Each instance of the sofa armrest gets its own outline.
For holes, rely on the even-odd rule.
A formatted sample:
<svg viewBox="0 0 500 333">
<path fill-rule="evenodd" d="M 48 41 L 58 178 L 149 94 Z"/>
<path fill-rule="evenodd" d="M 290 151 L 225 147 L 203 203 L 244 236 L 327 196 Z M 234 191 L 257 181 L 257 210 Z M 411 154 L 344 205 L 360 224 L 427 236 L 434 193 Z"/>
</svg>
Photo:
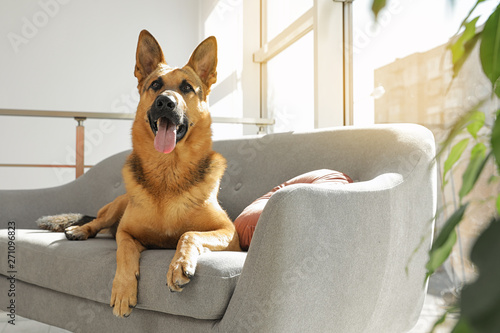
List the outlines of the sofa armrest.
<svg viewBox="0 0 500 333">
<path fill-rule="evenodd" d="M 0 228 L 6 227 L 8 221 L 16 221 L 16 228 L 34 229 L 39 227 L 34 222 L 41 216 L 65 213 L 80 213 L 95 216 L 100 208 L 125 192 L 121 174 L 121 169 L 129 150 L 109 157 L 92 168 L 79 178 L 71 182 L 61 186 L 51 188 L 27 190 L 0 190 Z"/>
<path fill-rule="evenodd" d="M 254 234 L 245 265 L 226 313 L 221 323 L 221 331 L 234 332 L 242 331 L 257 332 L 318 331 L 353 332 L 404 332 L 416 324 L 425 296 L 424 280 L 427 252 L 432 237 L 425 238 L 425 242 L 412 257 L 424 235 L 430 235 L 435 209 L 435 173 L 427 168 L 421 168 L 406 177 L 398 173 L 383 174 L 370 181 L 329 188 L 318 185 L 297 185 L 286 187 L 273 195 L 262 214 Z M 414 197 L 420 193 L 417 201 Z"/>
<path fill-rule="evenodd" d="M 16 228 L 23 229 L 33 229 L 38 228 L 35 222 L 37 218 L 46 215 L 52 215 L 61 213 L 76 212 L 80 212 L 82 207 L 78 206 L 78 192 L 76 187 L 69 185 L 45 189 L 23 190 L 0 190 L 0 219 L 1 223 L 0 228 L 6 228 L 8 221 L 16 221 Z"/>
</svg>

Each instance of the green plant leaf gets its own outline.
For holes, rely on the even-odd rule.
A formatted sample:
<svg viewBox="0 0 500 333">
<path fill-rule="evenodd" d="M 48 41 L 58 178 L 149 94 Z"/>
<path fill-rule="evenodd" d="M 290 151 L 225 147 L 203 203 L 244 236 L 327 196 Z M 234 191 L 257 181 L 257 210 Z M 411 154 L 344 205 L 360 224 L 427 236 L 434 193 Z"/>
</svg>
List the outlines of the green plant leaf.
<svg viewBox="0 0 500 333">
<path fill-rule="evenodd" d="M 450 254 L 457 238 L 455 228 L 461 221 L 468 205 L 468 203 L 461 206 L 449 217 L 433 244 L 429 253 L 429 260 L 426 265 L 427 273 L 426 279 L 433 274 L 435 270 L 443 264 Z"/>
<path fill-rule="evenodd" d="M 500 171 L 500 109 L 497 113 L 496 119 L 492 129 L 491 136 L 491 145 L 493 154 L 499 171 Z"/>
<path fill-rule="evenodd" d="M 447 173 L 451 170 L 453 166 L 460 158 L 463 152 L 467 147 L 470 140 L 467 138 L 462 140 L 453 146 L 444 164 L 443 179 L 443 185 L 445 185 L 445 181 Z"/>
<path fill-rule="evenodd" d="M 484 230 L 478 238 L 471 252 L 471 259 L 478 268 L 479 276 L 476 281 L 471 284 L 465 286 L 461 294 L 460 304 L 461 310 L 461 318 L 473 328 L 473 332 L 483 333 L 490 332 L 500 332 L 500 283 L 500 267 L 499 263 L 500 251 L 500 219 L 498 218 L 491 221 L 487 229 Z"/>
<path fill-rule="evenodd" d="M 478 5 L 487 0 L 478 0 L 475 4 L 470 10 L 468 14 L 464 19 L 460 25 L 457 33 L 455 34 L 458 34 L 460 30 L 466 23 L 475 10 Z"/>
<path fill-rule="evenodd" d="M 456 325 L 453 329 L 451 333 L 475 333 L 471 327 L 468 323 L 464 318 L 460 318 Z"/>
<path fill-rule="evenodd" d="M 458 208 L 447 220 L 438 236 L 436 238 L 431 248 L 431 251 L 443 246 L 449 237 L 449 235 L 460 222 L 461 221 L 466 210 L 468 206 L 468 202 Z"/>
<path fill-rule="evenodd" d="M 455 61 L 457 62 L 453 62 L 453 78 L 456 78 L 464 64 L 469 57 L 478 41 L 480 40 L 481 34 L 483 32 L 477 32 L 471 39 L 467 41 L 463 44 L 463 54 Z M 454 81 L 450 82 L 450 86 L 451 88 L 451 84 Z"/>
<path fill-rule="evenodd" d="M 430 333 L 433 333 L 438 326 L 444 323 L 449 313 L 459 313 L 460 309 L 458 306 L 450 306 L 452 307 L 448 307 L 444 313 L 434 324 L 432 328 Z"/>
<path fill-rule="evenodd" d="M 451 45 L 450 48 L 452 52 L 452 62 L 455 63 L 462 57 L 465 52 L 464 44 L 475 36 L 476 32 L 476 24 L 479 18 L 480 17 L 476 17 L 476 18 L 469 22 L 465 24 L 465 29 L 463 33 L 457 38 L 456 42 Z"/>
<path fill-rule="evenodd" d="M 427 272 L 425 281 L 429 277 L 444 263 L 451 253 L 454 245 L 456 243 L 457 237 L 456 230 L 452 229 L 442 246 L 436 248 L 429 253 L 429 260 L 426 265 Z"/>
<path fill-rule="evenodd" d="M 497 213 L 500 217 L 500 195 L 498 195 L 496 202 L 496 205 Z"/>
<path fill-rule="evenodd" d="M 438 326 L 445 322 L 446 318 L 448 314 L 448 311 L 446 311 L 434 324 L 430 332 L 430 333 L 434 333 L 434 332 L 437 327 Z"/>
<path fill-rule="evenodd" d="M 482 100 L 476 105 L 474 107 L 471 111 L 464 113 L 452 126 L 445 140 L 441 145 L 440 149 L 435 157 L 439 157 L 444 151 L 453 141 L 470 123 L 472 118 L 473 118 L 476 111 L 486 100 Z"/>
<path fill-rule="evenodd" d="M 468 132 L 476 139 L 477 139 L 477 134 L 480 129 L 484 126 L 485 120 L 485 113 L 484 113 L 480 111 L 473 111 L 471 116 L 469 125 L 467 127 Z"/>
<path fill-rule="evenodd" d="M 465 29 L 463 33 L 459 36 L 453 44 L 449 47 L 452 53 L 452 64 L 456 64 L 458 60 L 464 56 L 465 52 L 465 43 L 473 39 L 476 34 L 476 24 L 479 18 L 480 17 L 476 17 L 476 18 L 469 22 L 465 24 Z"/>
<path fill-rule="evenodd" d="M 386 5 L 386 0 L 373 0 L 372 5 L 372 11 L 375 17 L 376 20 L 377 18 L 379 13 Z"/>
<path fill-rule="evenodd" d="M 484 72 L 491 82 L 493 87 L 494 87 L 500 76 L 500 6 L 498 6 L 485 23 L 482 33 L 482 38 L 480 48 L 480 56 L 482 67 Z"/>
<path fill-rule="evenodd" d="M 477 143 L 473 148 L 471 152 L 471 156 L 467 168 L 462 176 L 462 186 L 459 192 L 460 201 L 472 190 L 480 175 L 490 155 L 491 154 L 486 155 L 487 147 L 482 143 Z"/>
</svg>

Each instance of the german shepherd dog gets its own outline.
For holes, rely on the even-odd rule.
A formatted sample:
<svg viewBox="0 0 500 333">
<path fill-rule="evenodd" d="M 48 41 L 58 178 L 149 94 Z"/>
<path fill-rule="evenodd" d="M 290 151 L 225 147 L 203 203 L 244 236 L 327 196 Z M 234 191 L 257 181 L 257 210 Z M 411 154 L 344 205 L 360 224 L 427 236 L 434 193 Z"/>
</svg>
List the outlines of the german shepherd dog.
<svg viewBox="0 0 500 333">
<path fill-rule="evenodd" d="M 208 37 L 195 49 L 186 65 L 181 68 L 173 68 L 167 65 L 162 51 L 156 39 L 144 29 L 139 36 L 136 57 L 135 75 L 138 80 L 140 99 L 132 129 L 132 141 L 133 149 L 123 168 L 122 173 L 126 187 L 126 193 L 100 209 L 95 219 L 83 225 L 74 225 L 64 229 L 68 240 L 83 240 L 94 236 L 103 229 L 109 228 L 116 237 L 117 247 L 116 259 L 117 263 L 110 303 L 116 316 L 128 317 L 137 303 L 137 294 L 140 253 L 149 248 L 177 248 L 167 273 L 167 285 L 171 292 L 181 292 L 195 272 L 198 257 L 202 252 L 221 250 L 240 251 L 238 236 L 231 220 L 219 204 L 217 198 L 220 180 L 226 168 L 226 160 L 212 149 L 211 118 L 207 103 L 210 87 L 216 82 L 217 46 L 215 37 Z"/>
</svg>

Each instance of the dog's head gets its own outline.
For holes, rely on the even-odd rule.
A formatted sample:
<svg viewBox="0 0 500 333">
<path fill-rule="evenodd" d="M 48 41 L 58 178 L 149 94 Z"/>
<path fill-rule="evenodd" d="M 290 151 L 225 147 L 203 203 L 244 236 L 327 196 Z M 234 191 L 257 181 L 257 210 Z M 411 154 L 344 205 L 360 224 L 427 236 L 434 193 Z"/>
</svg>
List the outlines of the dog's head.
<svg viewBox="0 0 500 333">
<path fill-rule="evenodd" d="M 141 141 L 152 141 L 156 151 L 167 154 L 173 151 L 177 144 L 188 138 L 193 127 L 197 126 L 209 129 L 211 121 L 207 103 L 207 98 L 212 84 L 216 82 L 217 46 L 215 37 L 210 37 L 203 41 L 193 52 L 187 64 L 181 68 L 173 68 L 167 65 L 161 48 L 155 38 L 148 31 L 144 30 L 140 33 L 136 55 L 136 65 L 134 73 L 138 80 L 138 87 L 140 98 L 134 127 L 139 127 Z"/>
</svg>

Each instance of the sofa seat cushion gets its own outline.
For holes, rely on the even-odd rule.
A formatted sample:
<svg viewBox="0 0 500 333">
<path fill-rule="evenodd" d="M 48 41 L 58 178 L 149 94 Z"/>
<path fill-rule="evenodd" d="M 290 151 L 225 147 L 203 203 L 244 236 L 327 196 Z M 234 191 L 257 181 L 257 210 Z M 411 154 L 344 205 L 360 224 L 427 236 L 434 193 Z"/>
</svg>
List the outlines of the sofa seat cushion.
<svg viewBox="0 0 500 333">
<path fill-rule="evenodd" d="M 17 280 L 102 303 L 109 304 L 113 279 L 116 268 L 116 241 L 107 235 L 99 235 L 95 238 L 82 241 L 67 241 L 63 233 L 54 233 L 43 230 L 16 230 L 15 243 L 15 273 Z M 175 250 L 146 250 L 141 254 L 138 299 L 138 308 L 201 319 L 218 319 L 222 318 L 231 297 L 246 258 L 245 252 L 210 252 L 200 255 L 195 275 L 181 293 L 171 293 L 166 285 L 166 274 Z M 0 233 L 0 253 L 8 253 L 8 231 L 3 229 Z M 9 275 L 8 259 L 6 254 L 0 258 L 0 274 Z M 111 308 L 108 313 L 113 314 Z"/>
</svg>

